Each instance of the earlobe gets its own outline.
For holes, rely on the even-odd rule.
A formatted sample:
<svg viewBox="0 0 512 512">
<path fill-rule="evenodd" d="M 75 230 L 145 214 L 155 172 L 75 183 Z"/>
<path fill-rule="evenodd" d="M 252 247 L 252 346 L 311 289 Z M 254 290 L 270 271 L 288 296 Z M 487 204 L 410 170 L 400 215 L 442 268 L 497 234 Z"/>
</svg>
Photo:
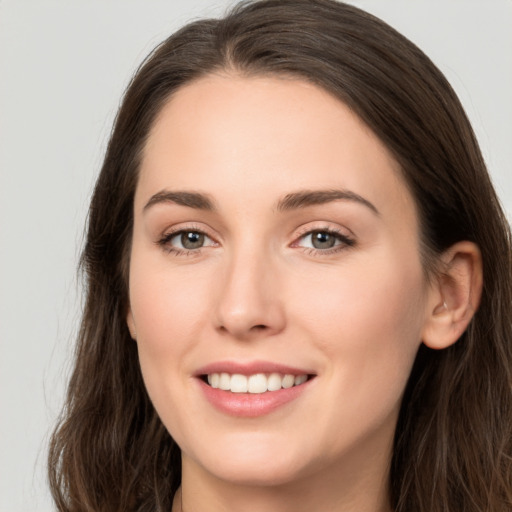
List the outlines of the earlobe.
<svg viewBox="0 0 512 512">
<path fill-rule="evenodd" d="M 455 244 L 441 255 L 441 271 L 429 293 L 427 316 L 423 331 L 423 343 L 433 349 L 444 349 L 456 342 L 466 329 L 478 308 L 481 296 L 483 280 L 482 262 L 480 250 L 476 244 L 467 241 L 463 241 Z"/>
<path fill-rule="evenodd" d="M 135 325 L 131 308 L 128 308 L 127 318 L 126 319 L 128 328 L 132 339 L 136 341 L 136 332 Z"/>
</svg>

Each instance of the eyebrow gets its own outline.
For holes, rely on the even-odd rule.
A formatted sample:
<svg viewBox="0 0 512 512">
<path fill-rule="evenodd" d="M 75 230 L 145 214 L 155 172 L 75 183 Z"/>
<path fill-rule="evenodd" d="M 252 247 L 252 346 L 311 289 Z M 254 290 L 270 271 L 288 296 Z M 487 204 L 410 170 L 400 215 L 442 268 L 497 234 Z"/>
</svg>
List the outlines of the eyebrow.
<svg viewBox="0 0 512 512">
<path fill-rule="evenodd" d="M 207 195 L 195 192 L 185 191 L 172 191 L 162 190 L 152 196 L 146 204 L 143 209 L 144 212 L 148 210 L 151 206 L 162 203 L 173 203 L 182 206 L 208 211 L 214 211 L 215 207 L 213 202 Z"/>
<path fill-rule="evenodd" d="M 327 203 L 342 200 L 356 202 L 368 208 L 377 215 L 380 215 L 378 209 L 369 201 L 358 194 L 348 190 L 336 189 L 328 190 L 302 190 L 288 194 L 278 201 L 276 208 L 280 212 L 293 210 Z M 162 190 L 152 196 L 143 208 L 144 213 L 152 206 L 162 203 L 173 203 L 181 206 L 208 211 L 215 211 L 216 209 L 213 201 L 208 195 L 196 192 L 188 191 L 174 191 Z"/>
<path fill-rule="evenodd" d="M 361 204 L 369 209 L 375 214 L 379 216 L 380 214 L 377 208 L 371 202 L 359 195 L 349 190 L 337 189 L 332 189 L 328 190 L 304 190 L 288 194 L 277 203 L 277 211 L 286 211 L 318 205 L 340 200 L 351 201 Z"/>
</svg>

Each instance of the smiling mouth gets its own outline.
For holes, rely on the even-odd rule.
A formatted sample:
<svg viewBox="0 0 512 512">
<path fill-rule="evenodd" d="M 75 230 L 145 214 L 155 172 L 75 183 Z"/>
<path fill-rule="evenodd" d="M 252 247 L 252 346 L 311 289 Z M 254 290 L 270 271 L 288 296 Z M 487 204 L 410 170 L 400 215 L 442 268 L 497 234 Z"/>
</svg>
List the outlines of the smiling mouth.
<svg viewBox="0 0 512 512">
<path fill-rule="evenodd" d="M 223 372 L 221 373 L 212 373 L 201 376 L 202 380 L 208 384 L 213 388 L 234 393 L 245 393 L 260 394 L 277 391 L 302 385 L 313 377 L 312 375 L 304 374 L 299 375 L 274 373 L 267 374 L 263 373 L 258 373 L 250 375 L 244 375 L 235 373 L 233 374 Z"/>
</svg>

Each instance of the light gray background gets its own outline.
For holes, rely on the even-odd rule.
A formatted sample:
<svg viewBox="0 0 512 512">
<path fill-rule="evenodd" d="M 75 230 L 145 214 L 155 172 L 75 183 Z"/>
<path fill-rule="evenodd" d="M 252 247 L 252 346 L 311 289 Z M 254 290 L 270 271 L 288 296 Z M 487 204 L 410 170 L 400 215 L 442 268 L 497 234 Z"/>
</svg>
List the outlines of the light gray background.
<svg viewBox="0 0 512 512">
<path fill-rule="evenodd" d="M 234 2 L 205 0 L 0 0 L 0 512 L 53 511 L 46 485 L 44 469 L 48 435 L 62 401 L 79 311 L 79 293 L 75 270 L 81 242 L 88 200 L 101 160 L 119 100 L 133 70 L 154 45 L 191 18 L 217 15 Z M 446 74 L 460 96 L 473 123 L 498 191 L 508 212 L 512 212 L 512 0 L 353 0 L 354 3 L 382 17 L 418 44 Z"/>
</svg>

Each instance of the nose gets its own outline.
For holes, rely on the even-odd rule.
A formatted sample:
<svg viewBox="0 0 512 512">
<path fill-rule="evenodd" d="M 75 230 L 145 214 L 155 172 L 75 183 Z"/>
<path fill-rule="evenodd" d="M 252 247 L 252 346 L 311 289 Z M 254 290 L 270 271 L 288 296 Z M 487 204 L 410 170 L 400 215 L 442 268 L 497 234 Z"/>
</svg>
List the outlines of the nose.
<svg viewBox="0 0 512 512">
<path fill-rule="evenodd" d="M 283 330 L 285 326 L 284 306 L 280 289 L 279 271 L 266 254 L 240 254 L 232 259 L 224 274 L 224 281 L 219 291 L 215 314 L 216 329 L 224 334 L 228 334 L 239 340 L 248 340 L 277 334 Z"/>
</svg>

